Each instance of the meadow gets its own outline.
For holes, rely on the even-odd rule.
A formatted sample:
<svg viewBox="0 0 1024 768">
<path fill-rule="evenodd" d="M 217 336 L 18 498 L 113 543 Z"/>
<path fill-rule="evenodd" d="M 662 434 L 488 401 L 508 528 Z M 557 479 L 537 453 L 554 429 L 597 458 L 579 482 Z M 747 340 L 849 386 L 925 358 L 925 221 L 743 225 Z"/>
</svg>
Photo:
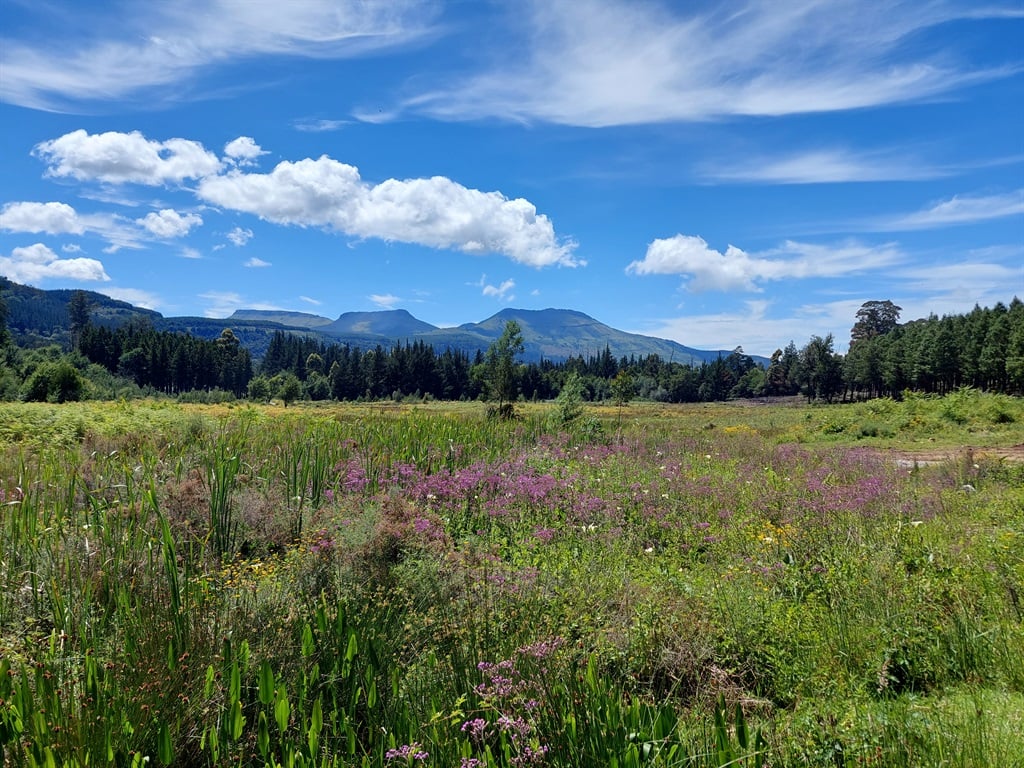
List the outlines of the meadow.
<svg viewBox="0 0 1024 768">
<path fill-rule="evenodd" d="M 1024 766 L 1024 465 L 1007 449 L 1024 444 L 1024 401 L 964 389 L 943 398 L 915 396 L 839 406 L 760 404 L 590 406 L 567 422 L 552 404 L 520 404 L 516 421 L 488 420 L 483 404 L 190 405 L 165 401 L 0 405 L 0 764 L 7 766 L 182 766 L 494 768 L 517 766 Z"/>
</svg>

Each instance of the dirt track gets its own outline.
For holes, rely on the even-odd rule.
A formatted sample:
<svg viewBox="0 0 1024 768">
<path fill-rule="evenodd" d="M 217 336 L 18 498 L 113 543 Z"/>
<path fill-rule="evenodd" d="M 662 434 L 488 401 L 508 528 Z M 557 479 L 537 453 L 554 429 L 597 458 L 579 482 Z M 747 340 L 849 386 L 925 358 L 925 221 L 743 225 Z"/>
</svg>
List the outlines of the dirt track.
<svg viewBox="0 0 1024 768">
<path fill-rule="evenodd" d="M 933 464 L 939 464 L 947 461 L 991 459 L 1024 463 L 1024 443 L 1015 446 L 1005 447 L 985 447 L 965 446 L 936 449 L 908 450 L 896 450 L 884 451 L 885 455 L 890 457 L 900 465 L 907 466 Z"/>
</svg>

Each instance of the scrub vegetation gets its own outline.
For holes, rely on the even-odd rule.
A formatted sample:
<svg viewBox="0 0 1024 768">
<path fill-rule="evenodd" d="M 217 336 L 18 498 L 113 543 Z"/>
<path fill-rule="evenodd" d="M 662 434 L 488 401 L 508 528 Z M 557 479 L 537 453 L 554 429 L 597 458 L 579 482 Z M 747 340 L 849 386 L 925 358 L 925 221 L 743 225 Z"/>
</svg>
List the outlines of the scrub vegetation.
<svg viewBox="0 0 1024 768">
<path fill-rule="evenodd" d="M 512 420 L 487 418 L 482 403 L 201 405 L 157 401 L 0 404 L 0 764 L 7 766 L 528 766 L 1021 766 L 1024 759 L 1024 470 L 1013 447 L 1024 443 L 1024 402 L 963 388 L 943 397 L 909 395 L 848 405 L 730 404 L 675 406 L 627 401 L 597 407 L 573 398 L 543 405 L 520 402 Z"/>
</svg>

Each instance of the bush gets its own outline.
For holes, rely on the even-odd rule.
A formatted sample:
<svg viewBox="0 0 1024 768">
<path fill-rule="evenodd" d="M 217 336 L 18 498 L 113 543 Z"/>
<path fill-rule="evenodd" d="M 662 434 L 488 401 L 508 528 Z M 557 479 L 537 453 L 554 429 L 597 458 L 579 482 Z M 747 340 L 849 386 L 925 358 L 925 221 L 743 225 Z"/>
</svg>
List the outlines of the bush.
<svg viewBox="0 0 1024 768">
<path fill-rule="evenodd" d="M 48 402 L 61 403 L 81 400 L 84 387 L 84 381 L 80 373 L 69 361 L 63 359 L 53 362 L 45 362 L 39 365 L 24 383 L 22 390 L 22 399 L 33 402 Z"/>
</svg>

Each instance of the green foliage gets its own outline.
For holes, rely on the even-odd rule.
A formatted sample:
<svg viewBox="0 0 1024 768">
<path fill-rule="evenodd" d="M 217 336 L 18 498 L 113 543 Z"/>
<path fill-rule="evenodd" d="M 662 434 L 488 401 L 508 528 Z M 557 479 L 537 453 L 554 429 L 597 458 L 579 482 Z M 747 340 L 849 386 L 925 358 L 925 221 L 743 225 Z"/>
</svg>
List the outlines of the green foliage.
<svg viewBox="0 0 1024 768">
<path fill-rule="evenodd" d="M 548 422 L 550 406 L 525 405 L 514 423 L 483 419 L 477 406 L 405 405 L 289 408 L 144 402 L 0 404 L 0 747 L 5 765 L 457 766 L 462 765 L 620 767 L 1013 765 L 1021 763 L 1024 548 L 1019 516 L 1024 500 L 1019 469 L 977 454 L 909 471 L 858 443 L 858 427 L 921 421 L 884 439 L 912 445 L 922 425 L 996 430 L 1006 446 L 1021 443 L 1019 402 L 965 389 L 951 399 L 914 397 L 840 407 L 634 406 L 611 441 L 583 444 Z M 580 422 L 615 423 L 614 409 L 593 405 Z M 839 414 L 849 427 L 838 435 L 823 436 L 819 420 Z M 944 418 L 944 407 L 964 413 L 963 426 Z"/>
<path fill-rule="evenodd" d="M 514 416 L 513 404 L 519 394 L 519 378 L 516 366 L 516 357 L 524 351 L 524 345 L 521 330 L 517 322 L 511 319 L 505 325 L 502 335 L 489 347 L 485 356 L 484 369 L 484 380 L 488 397 L 494 404 L 493 414 L 502 419 L 508 419 Z"/>
<path fill-rule="evenodd" d="M 584 414 L 584 388 L 582 379 L 579 374 L 574 371 L 568 375 L 555 401 L 555 409 L 553 415 L 554 425 L 558 428 L 568 427 L 578 420 Z"/>
<path fill-rule="evenodd" d="M 293 374 L 289 372 L 283 372 L 275 376 L 270 382 L 270 387 L 274 398 L 281 400 L 286 407 L 291 403 L 300 398 L 302 394 L 302 385 L 298 378 Z"/>
<path fill-rule="evenodd" d="M 81 400 L 84 390 L 84 380 L 79 372 L 70 361 L 62 359 L 57 361 L 40 363 L 26 380 L 22 388 L 22 398 L 27 401 L 61 403 Z"/>
</svg>

